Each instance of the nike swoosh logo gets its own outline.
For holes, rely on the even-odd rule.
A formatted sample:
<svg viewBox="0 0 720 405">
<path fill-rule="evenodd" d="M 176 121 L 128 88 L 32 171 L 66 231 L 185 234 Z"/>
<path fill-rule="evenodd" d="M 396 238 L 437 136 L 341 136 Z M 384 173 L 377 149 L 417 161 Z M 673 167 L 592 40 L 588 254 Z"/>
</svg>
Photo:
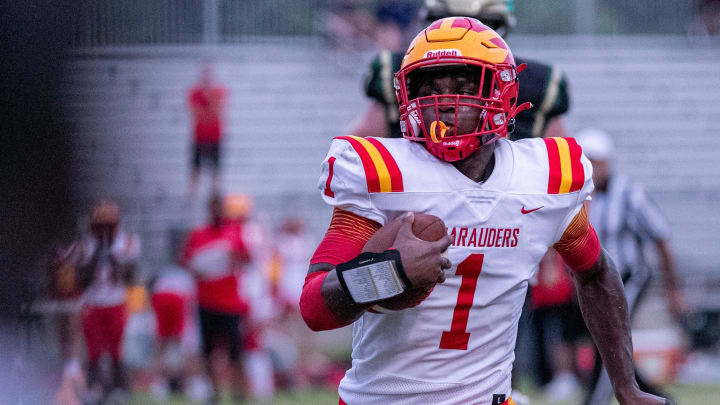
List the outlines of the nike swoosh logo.
<svg viewBox="0 0 720 405">
<path fill-rule="evenodd" d="M 521 209 L 521 213 L 523 214 L 527 214 L 540 209 L 544 207 L 545 206 L 541 206 L 533 209 L 527 210 L 523 207 Z"/>
</svg>

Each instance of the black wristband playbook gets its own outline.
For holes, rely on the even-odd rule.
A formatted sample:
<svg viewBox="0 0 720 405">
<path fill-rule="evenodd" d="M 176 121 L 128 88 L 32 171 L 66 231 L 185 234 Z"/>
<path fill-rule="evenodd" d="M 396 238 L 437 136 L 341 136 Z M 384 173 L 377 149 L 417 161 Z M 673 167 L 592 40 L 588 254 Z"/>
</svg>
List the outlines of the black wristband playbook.
<svg viewBox="0 0 720 405">
<path fill-rule="evenodd" d="M 365 252 L 350 261 L 336 265 L 336 270 L 340 283 L 344 291 L 358 304 L 368 304 L 394 297 L 403 293 L 406 289 L 410 288 L 411 284 L 404 271 L 399 252 L 393 249 L 380 253 Z"/>
</svg>

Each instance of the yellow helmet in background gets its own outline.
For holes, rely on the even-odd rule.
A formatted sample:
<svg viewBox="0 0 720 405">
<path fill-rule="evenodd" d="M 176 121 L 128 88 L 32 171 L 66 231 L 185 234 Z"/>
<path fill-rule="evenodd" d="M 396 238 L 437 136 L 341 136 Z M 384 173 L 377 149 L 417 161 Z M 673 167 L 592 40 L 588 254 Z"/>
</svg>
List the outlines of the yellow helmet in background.
<svg viewBox="0 0 720 405">
<path fill-rule="evenodd" d="M 223 200 L 223 215 L 226 219 L 235 220 L 241 220 L 247 218 L 251 213 L 253 206 L 252 196 L 243 194 L 227 194 Z"/>
</svg>

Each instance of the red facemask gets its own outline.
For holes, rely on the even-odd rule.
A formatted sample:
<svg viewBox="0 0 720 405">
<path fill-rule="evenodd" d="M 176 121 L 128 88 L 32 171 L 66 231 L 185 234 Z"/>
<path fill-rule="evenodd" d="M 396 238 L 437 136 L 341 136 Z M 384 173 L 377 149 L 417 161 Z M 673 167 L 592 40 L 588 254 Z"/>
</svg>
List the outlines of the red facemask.
<svg viewBox="0 0 720 405">
<path fill-rule="evenodd" d="M 531 107 L 530 102 L 516 107 L 518 91 L 517 73 L 525 69 L 525 64 L 516 68 L 511 64 L 500 64 L 494 65 L 479 61 L 469 61 L 465 57 L 462 63 L 479 70 L 479 95 L 465 95 L 447 94 L 408 98 L 408 75 L 427 67 L 436 67 L 434 59 L 421 60 L 408 66 L 396 74 L 396 87 L 400 108 L 401 128 L 406 139 L 424 143 L 429 152 L 443 161 L 454 162 L 467 158 L 479 149 L 488 145 L 500 138 L 507 136 L 517 113 Z M 458 110 L 477 109 L 477 124 L 471 132 L 458 134 Z M 427 123 L 423 115 L 428 109 L 435 110 L 432 116 L 439 117 L 441 109 L 447 111 L 455 111 L 453 122 L 445 122 L 438 120 Z M 491 133 L 495 135 L 483 143 L 480 137 Z"/>
</svg>

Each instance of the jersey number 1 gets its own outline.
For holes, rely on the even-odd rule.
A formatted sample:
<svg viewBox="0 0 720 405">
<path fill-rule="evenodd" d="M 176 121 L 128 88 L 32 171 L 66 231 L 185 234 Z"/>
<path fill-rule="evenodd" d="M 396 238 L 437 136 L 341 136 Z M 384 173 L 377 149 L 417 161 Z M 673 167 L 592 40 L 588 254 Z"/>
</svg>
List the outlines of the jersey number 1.
<svg viewBox="0 0 720 405">
<path fill-rule="evenodd" d="M 477 281 L 482 269 L 484 254 L 472 254 L 464 260 L 457 266 L 456 275 L 462 276 L 461 285 L 458 294 L 457 302 L 453 312 L 451 327 L 449 331 L 443 331 L 439 347 L 441 349 L 446 349 L 467 350 L 470 334 L 466 331 L 468 322 L 469 312 L 473 302 L 477 284 Z"/>
<path fill-rule="evenodd" d="M 324 194 L 332 198 L 334 198 L 335 194 L 334 193 L 330 188 L 333 175 L 333 170 L 336 159 L 335 157 L 330 157 L 328 160 L 329 168 L 329 172 L 328 177 L 326 181 L 324 192 Z"/>
</svg>

